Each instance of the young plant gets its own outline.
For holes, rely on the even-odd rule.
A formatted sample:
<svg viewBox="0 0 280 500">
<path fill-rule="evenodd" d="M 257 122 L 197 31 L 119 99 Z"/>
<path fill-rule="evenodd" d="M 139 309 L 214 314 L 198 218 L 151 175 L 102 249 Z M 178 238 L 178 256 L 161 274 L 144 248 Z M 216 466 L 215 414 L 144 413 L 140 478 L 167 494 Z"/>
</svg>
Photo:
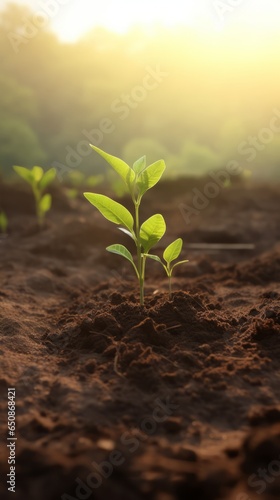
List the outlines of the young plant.
<svg viewBox="0 0 280 500">
<path fill-rule="evenodd" d="M 56 176 L 56 170 L 52 168 L 45 172 L 42 168 L 38 166 L 34 166 L 31 170 L 24 167 L 18 166 L 13 166 L 15 172 L 29 184 L 31 185 L 32 191 L 35 199 L 36 213 L 38 222 L 41 227 L 46 213 L 50 210 L 52 202 L 52 196 L 48 193 L 44 194 L 45 189 L 53 182 Z"/>
<path fill-rule="evenodd" d="M 149 254 L 146 256 L 158 262 L 162 265 L 165 270 L 168 277 L 169 283 L 169 297 L 171 300 L 172 292 L 172 274 L 175 267 L 181 264 L 189 262 L 188 260 L 183 260 L 171 265 L 172 262 L 178 258 L 181 253 L 182 249 L 183 241 L 180 237 L 173 242 L 169 245 L 168 245 L 163 254 L 163 260 L 156 255 Z"/>
<path fill-rule="evenodd" d="M 5 235 L 7 231 L 8 223 L 8 219 L 4 211 L 0 212 L 0 231 Z"/>
<path fill-rule="evenodd" d="M 134 214 L 132 215 L 126 207 L 104 195 L 86 192 L 84 196 L 92 205 L 96 207 L 105 218 L 121 227 L 119 229 L 132 238 L 136 247 L 137 257 L 136 263 L 134 261 L 131 252 L 124 246 L 120 244 L 111 245 L 105 249 L 114 254 L 120 255 L 129 261 L 132 265 L 138 279 L 140 292 L 140 304 L 144 305 L 144 294 L 145 272 L 146 258 L 153 246 L 156 245 L 165 233 L 166 229 L 166 225 L 162 214 L 156 214 L 152 216 L 140 225 L 140 207 L 143 196 L 150 189 L 158 183 L 165 169 L 165 162 L 160 160 L 148 166 L 146 164 L 146 156 L 142 157 L 134 163 L 132 168 L 122 160 L 114 156 L 108 154 L 96 147 L 91 145 L 94 150 L 107 161 L 123 180 L 130 194 L 134 207 Z"/>
</svg>

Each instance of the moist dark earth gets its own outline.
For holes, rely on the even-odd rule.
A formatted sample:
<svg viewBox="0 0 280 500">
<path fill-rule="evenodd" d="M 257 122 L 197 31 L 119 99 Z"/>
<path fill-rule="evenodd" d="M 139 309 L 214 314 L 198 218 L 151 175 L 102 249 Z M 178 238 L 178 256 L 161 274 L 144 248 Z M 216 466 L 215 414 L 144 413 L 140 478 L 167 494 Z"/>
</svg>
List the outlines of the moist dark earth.
<svg viewBox="0 0 280 500">
<path fill-rule="evenodd" d="M 163 183 L 149 193 L 142 214 L 142 220 L 155 213 L 163 213 L 167 223 L 167 233 L 155 251 L 160 255 L 167 244 L 179 236 L 184 240 L 182 257 L 190 262 L 177 268 L 174 274 L 172 298 L 168 294 L 168 284 L 159 263 L 148 261 L 144 308 L 140 306 L 137 285 L 130 264 L 119 257 L 106 252 L 105 247 L 114 243 L 130 244 L 116 226 L 106 221 L 82 196 L 69 201 L 60 185 L 53 189 L 53 207 L 41 231 L 37 227 L 31 193 L 20 184 L 0 184 L 0 203 L 10 218 L 8 236 L 0 238 L 0 304 L 1 410 L 0 487 L 1 499 L 40 500 L 106 499 L 111 500 L 231 500 L 280 499 L 280 489 L 280 186 L 237 183 L 223 190 L 202 210 L 188 218 L 186 205 L 191 206 L 194 186 L 202 191 L 206 180 L 184 180 Z M 8 492 L 7 403 L 7 387 L 16 387 L 16 493 Z M 121 202 L 132 208 L 125 197 Z"/>
</svg>

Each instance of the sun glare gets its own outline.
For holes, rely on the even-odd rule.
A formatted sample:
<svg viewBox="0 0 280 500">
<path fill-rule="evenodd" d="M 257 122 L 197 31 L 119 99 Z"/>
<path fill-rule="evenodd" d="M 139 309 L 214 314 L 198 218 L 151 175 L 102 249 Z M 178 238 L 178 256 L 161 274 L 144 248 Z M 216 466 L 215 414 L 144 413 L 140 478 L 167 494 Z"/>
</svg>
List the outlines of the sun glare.
<svg viewBox="0 0 280 500">
<path fill-rule="evenodd" d="M 151 1 L 144 0 L 140 3 L 132 2 L 125 0 L 120 0 L 116 2 L 113 0 L 108 0 L 101 3 L 93 3 L 88 0 L 80 0 L 73 3 L 61 11 L 61 15 L 54 20 L 53 25 L 64 39 L 75 39 L 84 34 L 95 26 L 101 26 L 118 33 L 125 33 L 134 26 L 142 26 L 148 28 L 155 24 L 166 26 L 175 26 L 179 24 L 190 26 L 199 26 L 199 21 L 203 15 L 203 5 L 204 1 L 189 2 L 183 3 L 175 0 L 171 3 L 157 0 Z"/>
<path fill-rule="evenodd" d="M 223 31 L 234 24 L 239 23 L 260 29 L 270 30 L 275 26 L 279 26 L 280 14 L 280 2 L 276 0 L 234 0 L 188 0 L 184 2 L 177 0 L 170 2 L 162 2 L 162 0 L 143 0 L 139 2 L 124 0 L 105 0 L 99 3 L 88 0 L 76 0 L 61 6 L 60 12 L 53 21 L 53 26 L 63 40 L 74 40 L 84 35 L 96 26 L 101 26 L 118 33 L 123 33 L 135 26 L 142 26 L 149 29 L 155 24 L 169 27 L 180 26 L 185 26 L 207 34 L 211 32 Z"/>
<path fill-rule="evenodd" d="M 280 0 L 184 0 L 173 0 L 169 2 L 161 0 L 143 0 L 139 2 L 128 0 L 104 0 L 100 2 L 95 2 L 91 0 L 53 0 L 57 5 L 56 14 L 51 17 L 51 25 L 62 40 L 69 41 L 74 41 L 90 32 L 95 26 L 101 26 L 109 30 L 122 34 L 136 26 L 151 30 L 154 25 L 169 27 L 182 26 L 206 35 L 226 32 L 229 28 L 244 27 L 254 31 L 256 35 L 260 33 L 270 36 L 271 30 L 278 29 L 280 22 Z M 35 12 L 39 12 L 43 7 L 44 2 L 36 0 L 17 0 L 18 3 L 29 5 Z M 4 4 L 11 0 L 0 0 Z"/>
</svg>

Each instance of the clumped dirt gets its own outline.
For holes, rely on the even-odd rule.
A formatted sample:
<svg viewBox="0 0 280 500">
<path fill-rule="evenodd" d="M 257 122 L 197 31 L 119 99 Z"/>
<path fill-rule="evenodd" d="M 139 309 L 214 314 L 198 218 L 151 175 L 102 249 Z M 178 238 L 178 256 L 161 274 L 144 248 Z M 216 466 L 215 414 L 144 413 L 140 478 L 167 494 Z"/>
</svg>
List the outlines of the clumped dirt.
<svg viewBox="0 0 280 500">
<path fill-rule="evenodd" d="M 192 215 L 191 224 L 186 224 L 183 207 L 191 203 L 191 188 L 200 182 L 188 180 L 182 182 L 164 183 L 148 198 L 143 217 L 162 212 L 167 222 L 167 235 L 158 251 L 180 235 L 185 240 L 183 257 L 191 261 L 177 270 L 172 298 L 168 297 L 168 285 L 157 262 L 148 262 L 145 307 L 139 306 L 137 286 L 129 265 L 118 257 L 105 252 L 106 245 L 118 242 L 127 244 L 127 238 L 108 223 L 82 198 L 69 202 L 59 186 L 53 191 L 54 205 L 43 229 L 39 231 L 34 220 L 32 199 L 24 188 L 11 185 L 0 185 L 1 205 L 9 215 L 10 227 L 8 236 L 0 239 L 0 296 L 1 416 L 0 487 L 1 499 L 38 500 L 108 499 L 113 500 L 231 500 L 280 499 L 280 234 L 279 187 L 235 185 L 222 191 L 199 215 Z M 16 494 L 7 492 L 7 387 L 16 387 Z M 251 250 L 227 250 L 215 247 L 196 250 L 193 243 L 234 243 L 255 245 Z"/>
</svg>

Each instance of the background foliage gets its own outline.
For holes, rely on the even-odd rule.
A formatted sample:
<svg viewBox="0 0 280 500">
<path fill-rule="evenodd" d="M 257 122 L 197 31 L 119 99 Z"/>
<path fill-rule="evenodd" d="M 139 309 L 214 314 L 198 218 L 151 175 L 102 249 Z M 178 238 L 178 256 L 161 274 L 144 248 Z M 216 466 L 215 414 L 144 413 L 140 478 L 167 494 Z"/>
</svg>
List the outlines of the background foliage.
<svg viewBox="0 0 280 500">
<path fill-rule="evenodd" d="M 257 135 L 262 128 L 267 126 L 279 101 L 280 74 L 277 63 L 279 40 L 272 37 L 253 51 L 248 36 L 248 46 L 238 46 L 238 40 L 229 33 L 223 45 L 219 45 L 219 38 L 213 36 L 208 42 L 190 31 L 159 28 L 148 34 L 137 28 L 123 36 L 98 28 L 76 43 L 70 44 L 63 43 L 50 31 L 41 29 L 36 36 L 20 46 L 18 54 L 13 50 L 8 33 L 22 33 L 22 19 L 32 15 L 28 8 L 11 3 L 0 13 L 0 55 L 1 65 L 0 88 L 0 165 L 5 175 L 12 171 L 12 165 L 19 164 L 30 167 L 37 163 L 49 168 L 55 161 L 65 164 L 67 155 L 76 151 L 80 141 L 90 142 L 83 134 L 83 130 L 99 129 L 101 120 L 109 117 L 115 130 L 105 135 L 98 146 L 131 162 L 146 153 L 149 163 L 162 156 L 166 160 L 169 175 L 187 174 L 200 175 L 213 168 L 221 168 L 227 161 L 237 158 L 252 170 L 254 177 L 279 177 L 280 133 L 256 155 L 256 159 L 249 164 L 245 155 L 240 157 L 237 148 L 240 142 Z M 116 100 L 121 101 L 142 83 L 148 68 L 160 67 L 167 74 L 156 89 L 148 91 L 145 99 L 128 107 L 128 115 L 124 120 L 113 104 Z M 73 161 L 76 167 L 87 173 L 97 173 L 103 163 L 89 150 L 79 158 L 74 155 Z"/>
</svg>

